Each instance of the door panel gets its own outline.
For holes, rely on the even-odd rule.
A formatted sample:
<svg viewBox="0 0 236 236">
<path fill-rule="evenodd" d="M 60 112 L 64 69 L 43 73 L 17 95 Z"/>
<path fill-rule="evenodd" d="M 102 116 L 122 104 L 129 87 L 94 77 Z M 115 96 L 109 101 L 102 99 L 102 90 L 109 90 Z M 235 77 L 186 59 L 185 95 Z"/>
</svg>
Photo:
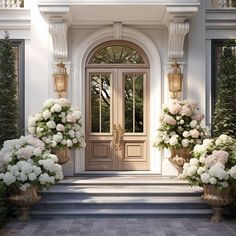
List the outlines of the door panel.
<svg viewBox="0 0 236 236">
<path fill-rule="evenodd" d="M 121 95 L 120 105 L 123 111 L 123 115 L 119 117 L 119 121 L 122 125 L 123 133 L 123 143 L 122 147 L 119 151 L 118 160 L 118 170 L 149 170 L 149 162 L 147 146 L 148 144 L 148 127 L 147 123 L 148 113 L 148 70 L 134 68 L 136 69 L 120 69 L 118 72 L 118 78 L 123 78 L 118 81 L 121 81 L 120 88 L 122 96 Z"/>
<path fill-rule="evenodd" d="M 86 101 L 86 140 L 87 144 L 86 153 L 86 170 L 114 170 L 114 155 L 112 145 L 112 141 L 113 137 L 112 132 L 112 126 L 114 117 L 113 114 L 113 86 L 114 70 L 109 69 L 105 70 L 98 69 L 96 70 L 87 70 L 86 93 L 88 98 Z"/>
<path fill-rule="evenodd" d="M 87 76 L 86 92 L 89 97 L 86 102 L 86 114 L 88 114 L 86 121 L 86 140 L 87 144 L 86 153 L 86 170 L 149 170 L 149 162 L 147 146 L 148 146 L 148 126 L 147 122 L 149 110 L 148 109 L 148 69 L 117 69 L 87 69 Z"/>
</svg>

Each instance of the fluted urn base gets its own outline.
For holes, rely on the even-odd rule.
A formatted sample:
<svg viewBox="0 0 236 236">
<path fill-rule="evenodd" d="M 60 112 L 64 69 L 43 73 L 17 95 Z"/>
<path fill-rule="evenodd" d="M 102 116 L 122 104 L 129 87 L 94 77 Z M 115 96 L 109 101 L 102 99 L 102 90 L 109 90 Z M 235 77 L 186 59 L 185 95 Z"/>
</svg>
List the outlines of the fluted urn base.
<svg viewBox="0 0 236 236">
<path fill-rule="evenodd" d="M 190 154 L 191 150 L 192 149 L 186 148 L 180 148 L 178 149 L 171 149 L 171 156 L 169 158 L 170 163 L 176 168 L 178 172 L 178 176 L 180 176 L 182 173 L 184 164 L 190 160 L 191 156 Z"/>
<path fill-rule="evenodd" d="M 21 191 L 18 193 L 17 194 L 13 194 L 8 198 L 11 203 L 18 207 L 19 211 L 19 220 L 22 221 L 26 221 L 30 219 L 29 215 L 29 211 L 32 206 L 33 205 L 37 202 L 41 200 L 41 196 L 38 195 L 35 187 L 32 186 L 28 188 L 27 187 L 26 191 Z"/>
<path fill-rule="evenodd" d="M 52 148 L 52 153 L 56 155 L 58 159 L 58 162 L 57 163 L 61 165 L 65 164 L 66 163 L 70 160 L 69 152 L 68 148 L 54 148 L 53 150 Z"/>
<path fill-rule="evenodd" d="M 212 207 L 213 211 L 213 216 L 211 217 L 211 221 L 218 222 L 222 220 L 223 220 L 223 210 L 225 206 L 230 205 L 233 201 L 233 199 L 230 187 L 221 189 L 218 188 L 214 185 L 205 185 L 203 186 L 204 190 L 204 194 L 202 195 L 202 199 L 208 204 Z"/>
</svg>

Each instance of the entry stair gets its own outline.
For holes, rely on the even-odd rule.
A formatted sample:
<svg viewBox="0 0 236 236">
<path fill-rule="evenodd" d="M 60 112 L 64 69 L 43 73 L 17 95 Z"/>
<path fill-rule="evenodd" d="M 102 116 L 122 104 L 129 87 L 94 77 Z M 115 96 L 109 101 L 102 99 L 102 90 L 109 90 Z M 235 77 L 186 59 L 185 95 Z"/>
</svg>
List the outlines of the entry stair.
<svg viewBox="0 0 236 236">
<path fill-rule="evenodd" d="M 118 175 L 85 174 L 74 177 L 68 177 L 48 190 L 45 190 L 40 193 L 42 200 L 31 209 L 31 217 L 36 218 L 48 217 L 71 216 L 108 217 L 112 216 L 121 217 L 128 217 L 132 216 L 137 217 L 141 216 L 164 217 L 207 217 L 211 215 L 212 211 L 201 199 L 202 189 L 197 187 L 189 187 L 187 182 L 173 177 L 167 177 L 156 175 L 147 174 L 139 175 Z"/>
</svg>

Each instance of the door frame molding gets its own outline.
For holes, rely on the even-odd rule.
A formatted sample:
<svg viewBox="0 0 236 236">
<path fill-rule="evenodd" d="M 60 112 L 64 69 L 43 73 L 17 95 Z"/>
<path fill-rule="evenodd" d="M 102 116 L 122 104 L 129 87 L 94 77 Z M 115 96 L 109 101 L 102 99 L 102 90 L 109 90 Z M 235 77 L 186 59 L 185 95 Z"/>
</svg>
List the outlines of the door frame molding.
<svg viewBox="0 0 236 236">
<path fill-rule="evenodd" d="M 159 118 L 163 99 L 162 90 L 163 86 L 160 55 L 156 46 L 151 39 L 141 32 L 127 27 L 123 27 L 122 34 L 122 40 L 130 41 L 142 48 L 149 60 L 150 64 L 150 112 L 149 119 L 150 129 L 149 138 L 150 142 L 149 146 L 150 162 L 150 172 L 162 174 L 162 153 L 158 149 L 153 147 L 152 143 L 156 135 L 156 131 L 159 124 Z M 72 59 L 74 66 L 71 78 L 71 92 L 72 104 L 80 109 L 83 115 L 82 122 L 84 133 L 85 131 L 85 98 L 86 94 L 85 92 L 86 62 L 87 58 L 93 49 L 98 46 L 98 45 L 107 41 L 114 40 L 114 32 L 113 27 L 109 27 L 97 31 L 91 34 L 83 40 L 73 52 Z M 75 160 L 74 165 L 76 174 L 85 171 L 85 150 L 75 150 Z"/>
</svg>

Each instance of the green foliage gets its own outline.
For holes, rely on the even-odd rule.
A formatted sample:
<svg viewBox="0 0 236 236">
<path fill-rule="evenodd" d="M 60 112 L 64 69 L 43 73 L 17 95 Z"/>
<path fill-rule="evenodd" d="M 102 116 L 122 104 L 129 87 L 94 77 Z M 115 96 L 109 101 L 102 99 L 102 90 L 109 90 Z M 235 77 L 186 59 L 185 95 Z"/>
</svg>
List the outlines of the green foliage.
<svg viewBox="0 0 236 236">
<path fill-rule="evenodd" d="M 15 71 L 15 55 L 11 43 L 9 39 L 9 35 L 6 31 L 5 38 L 1 41 L 0 48 L 0 148 L 5 140 L 17 138 L 19 135 L 19 121 L 17 97 L 17 85 Z"/>
<path fill-rule="evenodd" d="M 236 139 L 236 56 L 232 46 L 232 41 L 228 40 L 223 48 L 222 55 L 219 64 L 219 70 L 217 74 L 216 96 L 215 111 L 214 109 L 212 132 L 214 137 L 224 134 L 228 135 Z"/>
</svg>

